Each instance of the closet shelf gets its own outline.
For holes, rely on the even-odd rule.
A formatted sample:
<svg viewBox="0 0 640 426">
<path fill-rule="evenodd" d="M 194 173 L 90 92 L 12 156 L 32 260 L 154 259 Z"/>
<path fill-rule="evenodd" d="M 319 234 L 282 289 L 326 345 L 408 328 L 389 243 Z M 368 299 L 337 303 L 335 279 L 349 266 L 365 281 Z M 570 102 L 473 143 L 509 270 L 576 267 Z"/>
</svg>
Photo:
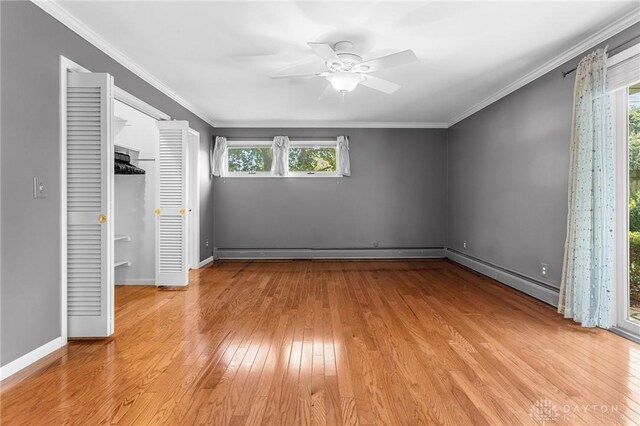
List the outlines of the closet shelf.
<svg viewBox="0 0 640 426">
<path fill-rule="evenodd" d="M 135 148 L 130 147 L 122 144 L 114 143 L 114 150 L 118 152 L 123 151 L 127 151 L 131 152 L 140 153 L 140 150 Z"/>
<path fill-rule="evenodd" d="M 122 266 L 130 266 L 131 264 L 131 262 L 126 260 L 116 260 L 114 264 L 114 268 L 116 268 Z"/>
<path fill-rule="evenodd" d="M 114 240 L 115 241 L 131 241 L 131 237 L 127 235 L 115 235 Z"/>
</svg>

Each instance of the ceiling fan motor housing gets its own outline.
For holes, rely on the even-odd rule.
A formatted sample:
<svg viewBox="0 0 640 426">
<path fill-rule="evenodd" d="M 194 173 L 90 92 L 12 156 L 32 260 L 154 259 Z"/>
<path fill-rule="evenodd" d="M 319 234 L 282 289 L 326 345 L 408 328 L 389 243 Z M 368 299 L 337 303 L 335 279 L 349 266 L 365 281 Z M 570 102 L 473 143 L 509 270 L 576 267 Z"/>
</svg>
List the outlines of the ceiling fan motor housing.
<svg viewBox="0 0 640 426">
<path fill-rule="evenodd" d="M 341 62 L 326 62 L 328 69 L 333 72 L 340 72 L 344 71 L 348 72 L 359 71 L 367 71 L 364 69 L 359 69 L 358 65 L 363 61 L 362 57 L 352 52 L 353 47 L 353 43 L 346 41 L 339 41 L 334 46 L 334 51 Z"/>
</svg>

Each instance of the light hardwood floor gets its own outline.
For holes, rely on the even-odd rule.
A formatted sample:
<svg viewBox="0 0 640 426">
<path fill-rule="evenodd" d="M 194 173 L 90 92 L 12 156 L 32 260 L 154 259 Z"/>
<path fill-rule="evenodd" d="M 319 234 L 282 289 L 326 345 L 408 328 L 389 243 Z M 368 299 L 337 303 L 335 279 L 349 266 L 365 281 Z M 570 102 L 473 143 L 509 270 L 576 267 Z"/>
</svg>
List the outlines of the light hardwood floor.
<svg viewBox="0 0 640 426">
<path fill-rule="evenodd" d="M 286 262 L 225 262 L 192 272 L 192 284 L 184 291 L 171 291 L 139 286 L 117 288 L 116 336 L 106 341 L 72 343 L 4 383 L 0 392 L 2 425 L 107 424 L 259 424 L 282 425 L 305 424 L 509 424 L 630 424 L 640 424 L 640 346 L 603 330 L 582 328 L 560 317 L 552 307 L 446 261 L 294 261 Z"/>
</svg>

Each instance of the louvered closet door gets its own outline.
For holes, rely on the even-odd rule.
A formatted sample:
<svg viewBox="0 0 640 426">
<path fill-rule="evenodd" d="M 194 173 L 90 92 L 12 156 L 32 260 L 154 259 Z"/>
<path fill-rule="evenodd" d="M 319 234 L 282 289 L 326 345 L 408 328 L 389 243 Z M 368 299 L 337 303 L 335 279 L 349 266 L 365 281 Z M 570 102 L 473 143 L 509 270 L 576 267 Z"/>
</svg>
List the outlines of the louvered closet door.
<svg viewBox="0 0 640 426">
<path fill-rule="evenodd" d="M 186 208 L 186 183 L 187 179 L 186 168 L 186 156 L 188 132 L 188 121 L 160 121 L 156 123 L 159 129 L 159 149 L 156 191 L 158 207 L 156 211 L 156 284 L 168 286 L 183 286 L 188 284 L 187 243 Z"/>
<path fill-rule="evenodd" d="M 113 163 L 111 131 L 113 96 L 113 81 L 111 75 L 100 73 L 69 73 L 67 82 L 66 128 L 67 138 L 66 152 L 67 160 L 67 283 L 68 337 L 105 337 L 113 334 L 113 271 L 112 240 L 113 236 L 112 219 L 110 212 L 112 195 Z"/>
</svg>

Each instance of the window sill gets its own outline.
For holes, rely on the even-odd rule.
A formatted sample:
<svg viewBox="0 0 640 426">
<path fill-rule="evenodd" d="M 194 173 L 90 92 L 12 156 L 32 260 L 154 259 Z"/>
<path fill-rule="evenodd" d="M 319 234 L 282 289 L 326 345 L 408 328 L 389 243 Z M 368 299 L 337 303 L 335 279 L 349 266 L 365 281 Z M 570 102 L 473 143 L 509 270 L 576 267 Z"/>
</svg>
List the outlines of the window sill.
<svg viewBox="0 0 640 426">
<path fill-rule="evenodd" d="M 300 175 L 279 176 L 263 175 L 237 175 L 215 176 L 224 179 L 274 179 L 296 179 L 300 178 L 305 179 L 314 179 L 321 178 L 319 179 L 334 178 L 339 178 L 344 177 L 337 174 L 316 174 L 312 175 L 302 174 Z"/>
</svg>

